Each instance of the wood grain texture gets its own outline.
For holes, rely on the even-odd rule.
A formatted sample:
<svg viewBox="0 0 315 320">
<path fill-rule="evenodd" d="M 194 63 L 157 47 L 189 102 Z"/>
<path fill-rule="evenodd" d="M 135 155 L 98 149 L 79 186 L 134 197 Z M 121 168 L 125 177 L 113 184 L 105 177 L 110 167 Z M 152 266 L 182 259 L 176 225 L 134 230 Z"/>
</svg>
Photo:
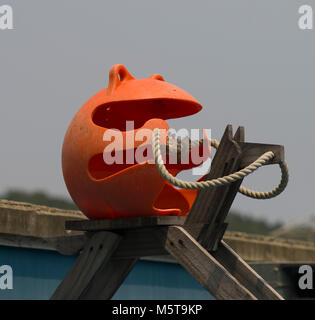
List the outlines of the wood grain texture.
<svg viewBox="0 0 315 320">
<path fill-rule="evenodd" d="M 102 264 L 107 262 L 118 245 L 121 239 L 120 235 L 108 232 L 97 232 L 88 241 L 79 257 L 62 282 L 58 287 L 51 298 L 53 300 L 71 300 L 78 299 L 82 293 L 88 286 L 95 274 Z"/>
<path fill-rule="evenodd" d="M 277 145 L 267 144 L 255 143 L 243 142 L 238 144 L 241 147 L 242 151 L 242 157 L 240 165 L 240 168 L 243 168 L 249 165 L 259 158 L 260 156 L 266 152 L 271 151 L 275 154 L 274 158 L 267 164 L 265 165 L 273 164 L 277 164 L 284 161 L 284 147 L 281 145 Z"/>
<path fill-rule="evenodd" d="M 186 216 L 149 216 L 147 217 L 128 218 L 118 219 L 108 219 L 88 220 L 84 220 L 66 221 L 65 225 L 67 230 L 88 231 L 100 231 L 105 230 L 110 231 L 123 230 L 156 226 L 175 225 L 183 225 L 186 219 Z"/>
<path fill-rule="evenodd" d="M 113 255 L 113 258 L 117 259 L 126 258 L 135 258 L 148 256 L 161 255 L 167 254 L 164 249 L 156 239 L 156 234 L 160 228 L 156 227 L 157 228 L 147 228 L 141 229 L 129 230 L 123 234 L 122 240 L 117 249 Z"/>
<path fill-rule="evenodd" d="M 129 258 L 137 258 L 158 255 L 165 255 L 169 254 L 165 250 L 165 249 L 157 239 L 157 235 L 159 234 L 161 226 L 159 227 L 144 228 L 128 230 L 122 234 L 122 239 L 116 251 L 114 252 L 113 257 L 114 259 Z M 199 234 L 200 230 L 205 226 L 201 224 L 195 224 L 188 227 L 185 229 L 193 236 Z"/>
<path fill-rule="evenodd" d="M 224 242 L 222 241 L 216 251 L 212 253 L 213 257 L 223 266 L 224 266 L 229 273 L 233 276 L 252 293 L 259 299 L 266 300 L 283 300 L 283 298 L 256 272 L 238 255 Z"/>
<path fill-rule="evenodd" d="M 223 201 L 221 206 L 217 208 L 218 212 L 215 218 L 208 228 L 206 225 L 203 229 L 199 239 L 203 246 L 208 250 L 215 251 L 223 237 L 228 225 L 225 220 L 229 212 L 233 202 L 238 192 L 239 188 L 242 183 L 243 179 L 241 179 L 225 187 L 225 190 L 223 195 Z M 231 157 L 226 159 L 227 170 L 225 174 L 233 173 L 239 169 L 240 162 L 243 154 L 239 152 L 239 148 L 235 147 L 234 152 L 228 156 Z M 244 141 L 245 135 L 245 131 L 243 127 L 239 127 L 236 132 L 234 136 L 233 141 L 239 145 L 239 143 Z M 212 206 L 211 210 L 214 210 Z"/>
<path fill-rule="evenodd" d="M 217 211 L 215 210 L 209 213 L 211 205 L 215 209 L 219 208 L 222 204 L 222 196 L 227 188 L 224 187 L 219 187 L 215 188 L 209 188 L 199 191 L 196 199 L 193 205 L 185 222 L 185 225 L 188 225 L 192 223 L 209 223 L 211 224 L 216 215 Z M 232 126 L 228 125 L 226 129 L 222 138 L 218 149 L 211 164 L 211 168 L 210 172 L 206 175 L 205 180 L 209 180 L 223 176 L 223 173 L 226 172 L 226 158 L 231 152 L 234 153 L 235 147 L 232 140 Z"/>
<path fill-rule="evenodd" d="M 111 259 L 106 263 L 104 263 L 97 273 L 91 282 L 90 285 L 80 297 L 80 300 L 108 300 L 112 298 L 112 297 L 119 288 L 134 266 L 138 259 L 130 259 Z"/>
<path fill-rule="evenodd" d="M 188 233 L 181 227 L 171 226 L 160 230 L 159 238 L 167 250 L 192 276 L 207 290 L 217 299 L 237 299 L 254 300 L 257 298 L 234 277 L 208 252 Z"/>
<path fill-rule="evenodd" d="M 229 185 L 215 188 L 209 188 L 200 191 L 195 201 L 184 225 L 185 226 L 194 223 L 208 223 L 208 225 L 203 228 L 197 238 L 201 245 L 210 250 L 215 250 L 224 233 L 226 226 L 224 223 L 225 218 L 228 213 L 242 180 L 239 180 Z M 228 125 L 222 138 L 218 149 L 213 160 L 209 174 L 205 178 L 205 180 L 209 180 L 227 175 L 236 171 L 239 167 L 241 155 L 241 150 L 235 139 L 240 140 L 244 140 L 244 128 L 240 127 L 237 131 L 234 138 L 232 135 L 232 126 Z"/>
</svg>

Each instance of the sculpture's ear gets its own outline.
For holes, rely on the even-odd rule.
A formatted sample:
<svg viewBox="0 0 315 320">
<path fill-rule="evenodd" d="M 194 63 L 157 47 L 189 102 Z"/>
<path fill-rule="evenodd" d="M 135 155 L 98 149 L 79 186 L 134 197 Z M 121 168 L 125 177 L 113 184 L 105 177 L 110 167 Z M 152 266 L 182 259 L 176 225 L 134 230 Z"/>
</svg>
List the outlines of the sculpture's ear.
<svg viewBox="0 0 315 320">
<path fill-rule="evenodd" d="M 155 75 L 152 75 L 148 78 L 153 79 L 160 80 L 161 81 L 165 81 L 163 77 L 162 76 L 158 74 L 153 74 Z"/>
<path fill-rule="evenodd" d="M 123 65 L 119 64 L 117 64 L 111 67 L 109 74 L 109 78 L 108 93 L 110 94 L 124 81 L 130 80 L 134 79 L 134 78 Z"/>
</svg>

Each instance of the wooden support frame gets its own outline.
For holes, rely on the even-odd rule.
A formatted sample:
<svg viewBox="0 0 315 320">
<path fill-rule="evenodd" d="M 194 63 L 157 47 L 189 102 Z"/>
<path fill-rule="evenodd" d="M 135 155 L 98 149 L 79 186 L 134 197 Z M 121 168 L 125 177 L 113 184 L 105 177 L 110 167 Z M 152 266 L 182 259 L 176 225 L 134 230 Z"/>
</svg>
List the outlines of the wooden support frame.
<svg viewBox="0 0 315 320">
<path fill-rule="evenodd" d="M 66 229 L 86 231 L 87 240 L 79 257 L 51 298 L 55 300 L 64 299 L 110 299 L 120 286 L 140 257 L 157 255 L 170 254 L 207 290 L 217 299 L 241 299 L 252 300 L 261 299 L 282 300 L 283 298 L 222 240 L 227 225 L 225 220 L 236 195 L 243 180 L 239 180 L 227 186 L 206 189 L 199 192 L 188 217 L 149 217 L 109 220 L 94 220 L 70 221 L 66 222 Z M 233 137 L 232 126 L 228 125 L 221 140 L 219 147 L 212 162 L 211 170 L 205 179 L 211 179 L 232 173 L 248 165 L 268 150 L 274 151 L 275 156 L 271 163 L 279 163 L 284 160 L 284 146 L 250 143 L 245 142 L 244 128 L 240 126 Z"/>
</svg>

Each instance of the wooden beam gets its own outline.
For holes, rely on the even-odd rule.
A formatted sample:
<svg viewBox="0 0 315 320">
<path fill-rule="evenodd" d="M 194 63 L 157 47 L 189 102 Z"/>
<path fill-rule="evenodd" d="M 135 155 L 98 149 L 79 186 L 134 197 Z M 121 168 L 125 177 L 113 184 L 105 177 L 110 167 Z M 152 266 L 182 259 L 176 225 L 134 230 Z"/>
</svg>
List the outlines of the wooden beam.
<svg viewBox="0 0 315 320">
<path fill-rule="evenodd" d="M 216 251 L 212 253 L 213 257 L 223 266 L 229 271 L 231 275 L 235 277 L 238 281 L 259 299 L 266 300 L 283 300 L 283 298 L 256 272 L 238 255 L 224 242 L 222 241 Z"/>
<path fill-rule="evenodd" d="M 186 220 L 185 225 L 188 225 L 194 223 L 209 223 L 211 224 L 214 220 L 218 211 L 224 200 L 222 197 L 227 190 L 226 187 L 219 187 L 215 188 L 210 188 L 204 189 L 199 191 L 196 199 Z M 206 175 L 205 180 L 209 180 L 223 176 L 226 171 L 228 165 L 226 162 L 230 160 L 236 152 L 237 154 L 241 151 L 235 150 L 237 147 L 233 141 L 232 136 L 232 127 L 230 124 L 226 129 L 222 138 L 218 149 L 212 162 L 210 173 Z"/>
<path fill-rule="evenodd" d="M 98 271 L 85 292 L 80 296 L 80 300 L 108 300 L 112 298 L 132 269 L 137 261 L 137 259 L 131 259 L 110 259 L 107 263 L 103 263 L 102 267 Z"/>
<path fill-rule="evenodd" d="M 154 226 L 177 225 L 184 225 L 187 216 L 148 216 L 146 217 L 127 218 L 117 219 L 108 219 L 88 220 L 84 220 L 66 221 L 65 226 L 67 230 L 86 231 L 111 231 L 126 230 L 130 229 L 150 227 Z"/>
<path fill-rule="evenodd" d="M 204 236 L 201 235 L 202 243 L 204 247 L 208 250 L 215 251 L 223 237 L 228 225 L 225 220 L 229 212 L 233 202 L 238 192 L 239 188 L 242 183 L 243 179 L 241 179 L 225 187 L 224 200 L 222 204 L 218 209 L 219 210 L 213 222 L 209 227 L 205 226 L 202 231 Z M 239 166 L 242 156 L 239 152 L 238 148 L 235 147 L 234 154 L 230 160 L 228 158 L 226 163 L 230 163 L 225 174 L 233 173 L 239 169 Z M 236 132 L 233 139 L 237 144 L 244 141 L 245 132 L 243 127 L 239 127 Z"/>
<path fill-rule="evenodd" d="M 241 169 L 249 165 L 259 158 L 260 156 L 266 152 L 271 151 L 275 154 L 274 158 L 266 165 L 275 164 L 277 164 L 284 161 L 284 147 L 281 145 L 264 144 L 256 143 L 241 142 L 239 145 L 241 147 L 242 151 L 242 157 L 240 165 Z"/>
<path fill-rule="evenodd" d="M 157 240 L 156 235 L 159 229 L 158 227 L 152 228 L 139 229 L 135 230 L 130 230 L 123 235 L 122 240 L 119 246 L 113 255 L 113 259 L 135 258 L 148 256 L 161 255 L 168 254 L 165 250 Z"/>
<path fill-rule="evenodd" d="M 108 232 L 97 232 L 88 241 L 79 257 L 56 290 L 51 298 L 53 300 L 71 300 L 78 299 L 87 287 L 97 271 L 101 266 L 104 263 L 108 262 L 113 252 L 117 247 L 121 239 L 120 235 Z"/>
<path fill-rule="evenodd" d="M 116 251 L 113 253 L 113 259 L 136 258 L 159 255 L 159 256 L 169 254 L 165 249 L 160 243 L 157 239 L 161 227 L 153 227 L 149 228 L 143 228 L 131 230 L 127 230 L 123 235 L 122 239 Z M 189 226 L 188 231 L 191 235 L 198 234 L 204 225 L 197 224 Z"/>
<path fill-rule="evenodd" d="M 198 195 L 193 205 L 185 223 L 185 227 L 192 223 L 208 223 L 201 231 L 197 238 L 201 245 L 210 250 L 215 250 L 225 231 L 226 224 L 224 224 L 224 220 L 231 206 L 242 180 L 239 180 L 229 185 L 220 187 L 206 189 L 199 191 Z M 227 175 L 236 171 L 239 167 L 241 154 L 241 150 L 237 142 L 233 139 L 244 140 L 244 128 L 240 127 L 237 131 L 234 138 L 232 135 L 232 127 L 230 124 L 226 129 L 212 163 L 210 172 L 205 178 L 205 180 L 209 180 Z"/>
<path fill-rule="evenodd" d="M 170 226 L 172 227 L 161 228 L 160 230 L 159 239 L 166 249 L 187 271 L 208 291 L 217 299 L 235 299 L 256 300 L 256 297 L 247 289 L 234 277 L 208 252 L 182 227 Z"/>
</svg>

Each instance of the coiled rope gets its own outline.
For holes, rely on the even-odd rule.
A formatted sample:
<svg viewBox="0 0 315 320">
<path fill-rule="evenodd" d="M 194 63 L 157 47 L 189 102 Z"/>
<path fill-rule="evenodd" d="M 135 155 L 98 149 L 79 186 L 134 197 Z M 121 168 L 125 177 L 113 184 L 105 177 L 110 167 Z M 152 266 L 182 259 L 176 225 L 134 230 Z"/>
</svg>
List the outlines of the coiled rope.
<svg viewBox="0 0 315 320">
<path fill-rule="evenodd" d="M 153 129 L 152 147 L 155 163 L 162 177 L 175 186 L 186 189 L 196 189 L 201 190 L 206 188 L 224 186 L 234 182 L 240 179 L 242 179 L 270 161 L 274 157 L 274 153 L 271 151 L 265 153 L 256 160 L 253 163 L 237 172 L 233 173 L 229 175 L 214 179 L 205 181 L 194 182 L 190 182 L 179 179 L 170 174 L 166 168 L 163 161 L 160 148 L 160 132 L 158 128 Z M 239 187 L 239 192 L 246 196 L 257 199 L 269 199 L 275 197 L 284 191 L 288 183 L 289 177 L 289 172 L 287 164 L 284 162 L 279 163 L 281 171 L 281 180 L 278 186 L 271 190 L 264 192 L 260 192 L 248 189 L 242 186 Z M 211 146 L 217 149 L 220 143 L 217 140 L 211 139 Z M 202 139 L 196 143 L 201 144 Z"/>
</svg>

